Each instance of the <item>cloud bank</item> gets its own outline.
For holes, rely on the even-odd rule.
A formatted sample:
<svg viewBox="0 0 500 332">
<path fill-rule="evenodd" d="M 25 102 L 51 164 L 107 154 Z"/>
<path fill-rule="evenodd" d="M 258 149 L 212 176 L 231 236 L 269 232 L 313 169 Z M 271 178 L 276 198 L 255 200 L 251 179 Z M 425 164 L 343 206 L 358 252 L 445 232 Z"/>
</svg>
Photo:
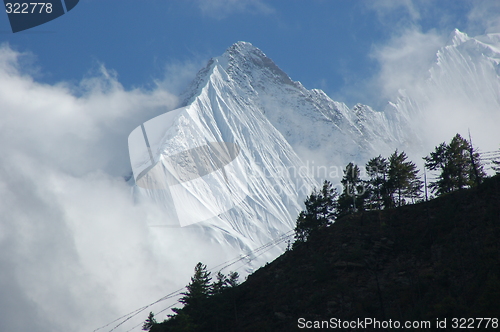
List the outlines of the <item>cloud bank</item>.
<svg viewBox="0 0 500 332">
<path fill-rule="evenodd" d="M 440 142 L 449 141 L 457 132 L 466 138 L 470 129 L 474 145 L 482 151 L 498 150 L 500 142 L 500 132 L 497 125 L 500 121 L 500 82 L 498 61 L 489 57 L 498 57 L 480 42 L 492 45 L 494 49 L 499 49 L 498 37 L 478 37 L 479 42 L 469 39 L 471 37 L 500 32 L 500 21 L 497 14 L 500 9 L 498 1 L 481 1 L 461 2 L 445 1 L 438 3 L 422 0 L 411 0 L 403 1 L 386 0 L 377 2 L 367 2 L 366 7 L 378 16 L 381 24 L 393 28 L 388 39 L 373 45 L 371 56 L 379 66 L 379 70 L 367 84 L 368 94 L 379 96 L 374 104 L 382 105 L 389 100 L 401 111 L 410 113 L 412 125 L 423 139 L 422 146 L 414 151 L 411 157 L 422 166 L 421 156 L 429 154 Z M 460 26 L 463 32 L 452 31 Z"/>
<path fill-rule="evenodd" d="M 127 141 L 128 134 L 141 123 L 176 106 L 177 98 L 160 86 L 150 91 L 135 90 L 125 91 L 111 71 L 102 66 L 99 75 L 87 78 L 75 86 L 64 83 L 49 85 L 36 82 L 20 65 L 27 56 L 14 51 L 7 44 L 0 47 L 0 210 L 0 308 L 0 331 L 88 331 L 108 323 L 118 317 L 185 285 L 189 281 L 194 265 L 200 260 L 212 267 L 227 258 L 220 248 L 204 243 L 199 230 L 154 228 L 147 224 L 159 224 L 164 214 L 154 206 L 133 201 L 130 187 L 123 178 L 130 172 Z M 139 323 L 147 318 L 147 311 L 127 323 Z M 153 309 L 157 312 L 172 303 L 161 303 Z"/>
</svg>

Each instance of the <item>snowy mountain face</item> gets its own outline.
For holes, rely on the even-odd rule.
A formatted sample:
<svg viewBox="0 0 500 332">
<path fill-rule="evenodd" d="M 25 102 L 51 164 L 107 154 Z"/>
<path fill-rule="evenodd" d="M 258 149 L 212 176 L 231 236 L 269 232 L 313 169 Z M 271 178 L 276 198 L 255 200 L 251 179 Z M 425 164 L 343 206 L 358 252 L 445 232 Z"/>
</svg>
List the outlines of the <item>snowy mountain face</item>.
<svg viewBox="0 0 500 332">
<path fill-rule="evenodd" d="M 330 166 L 338 164 L 341 169 L 347 162 L 371 156 L 383 145 L 388 145 L 396 139 L 390 124 L 383 114 L 363 105 L 357 105 L 351 110 L 344 104 L 333 101 L 321 90 L 307 90 L 298 82 L 294 82 L 259 49 L 246 42 L 238 42 L 229 48 L 222 56 L 211 59 L 184 94 L 182 107 L 146 122 L 135 130 L 129 137 L 130 152 L 136 185 L 135 190 L 137 197 L 147 198 L 164 207 L 169 216 L 163 221 L 169 225 L 201 227 L 215 241 L 244 251 L 267 243 L 292 230 L 305 198 L 327 174 L 315 174 L 309 154 L 324 155 Z M 236 148 L 238 153 L 215 151 L 213 147 L 232 143 Z"/>
<path fill-rule="evenodd" d="M 428 72 L 428 77 L 414 86 L 401 91 L 398 99 L 394 102 L 389 104 L 385 111 L 388 116 L 403 116 L 420 130 L 424 149 L 422 153 L 427 154 L 432 147 L 443 141 L 447 141 L 458 132 L 465 137 L 470 129 L 473 139 L 473 143 L 484 151 L 497 149 L 500 141 L 500 34 L 490 34 L 472 38 L 456 29 L 451 35 L 447 44 L 437 52 L 435 62 Z M 402 125 L 403 131 L 406 126 Z"/>
<path fill-rule="evenodd" d="M 332 100 L 321 90 L 308 90 L 299 82 L 293 81 L 260 50 L 249 43 L 239 42 L 231 46 L 222 56 L 211 59 L 182 96 L 182 107 L 146 122 L 131 134 L 129 141 L 136 185 L 133 190 L 139 199 L 148 198 L 169 212 L 163 223 L 176 226 L 191 226 L 200 229 L 214 241 L 243 253 L 267 243 L 292 230 L 304 199 L 322 178 L 330 178 L 335 184 L 341 180 L 343 167 L 351 160 L 363 166 L 369 158 L 379 155 L 387 156 L 397 148 L 423 155 L 430 151 L 422 149 L 423 143 L 435 130 L 447 136 L 441 140 L 448 139 L 461 129 L 451 124 L 449 134 L 443 127 L 442 110 L 452 108 L 454 121 L 474 125 L 474 117 L 498 115 L 500 107 L 499 89 L 500 35 L 490 35 L 474 39 L 456 30 L 449 44 L 438 52 L 436 64 L 430 69 L 428 80 L 410 90 L 401 91 L 401 96 L 381 113 L 365 105 L 357 104 L 351 109 L 344 104 Z M 320 169 L 319 165 L 337 166 L 335 174 Z M 264 261 L 278 254 L 283 246 L 268 254 Z M 471 119 L 471 107 L 478 110 Z M 500 122 L 488 121 L 493 128 Z"/>
<path fill-rule="evenodd" d="M 226 82 L 232 94 L 241 98 L 259 110 L 282 135 L 305 162 L 313 160 L 322 164 L 333 165 L 341 167 L 351 161 L 365 162 L 367 158 L 378 154 L 382 151 L 391 151 L 394 141 L 403 142 L 407 141 L 408 134 L 407 130 L 399 130 L 399 119 L 393 123 L 381 112 L 377 112 L 368 106 L 359 104 L 350 109 L 343 103 L 334 101 L 319 89 L 308 90 L 299 82 L 293 81 L 270 59 L 259 49 L 246 42 L 238 42 L 232 46 L 220 57 L 212 59 L 206 68 L 200 72 L 185 96 L 185 105 L 190 104 L 196 96 L 196 88 L 206 83 L 208 71 L 215 66 L 226 75 Z M 310 174 L 319 179 L 323 178 L 312 169 Z"/>
<path fill-rule="evenodd" d="M 276 239 L 294 228 L 296 217 L 302 208 L 303 200 L 318 185 L 314 179 L 308 176 L 303 163 L 283 136 L 268 119 L 258 104 L 246 94 L 241 83 L 233 80 L 229 74 L 227 55 L 210 61 L 209 65 L 201 71 L 190 92 L 190 101 L 185 106 L 148 121 L 133 131 L 129 138 L 130 153 L 136 184 L 134 191 L 138 198 L 147 198 L 164 207 L 168 215 L 164 224 L 201 228 L 212 240 L 243 253 Z M 268 254 L 275 257 L 283 249 L 283 245 Z M 227 145 L 235 147 L 232 152 L 228 152 Z"/>
</svg>

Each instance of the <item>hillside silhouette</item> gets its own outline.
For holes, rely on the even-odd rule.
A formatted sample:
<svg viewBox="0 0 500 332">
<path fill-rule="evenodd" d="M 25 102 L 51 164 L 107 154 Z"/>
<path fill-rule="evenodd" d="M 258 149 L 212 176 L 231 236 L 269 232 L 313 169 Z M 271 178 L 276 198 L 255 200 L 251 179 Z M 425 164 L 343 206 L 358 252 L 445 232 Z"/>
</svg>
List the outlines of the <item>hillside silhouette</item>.
<svg viewBox="0 0 500 332">
<path fill-rule="evenodd" d="M 379 211 L 360 212 L 338 219 L 335 223 L 312 232 L 306 242 L 296 246 L 254 273 L 241 285 L 227 289 L 219 295 L 209 297 L 196 308 L 180 310 L 176 318 L 154 325 L 150 331 L 297 331 L 300 317 L 307 321 L 325 321 L 334 318 L 346 321 L 368 318 L 397 321 L 429 321 L 435 326 L 436 319 L 446 320 L 449 329 L 453 318 L 500 317 L 500 175 L 487 179 L 479 186 L 450 193 L 427 202 Z M 361 330 L 372 330 L 368 327 Z"/>
</svg>

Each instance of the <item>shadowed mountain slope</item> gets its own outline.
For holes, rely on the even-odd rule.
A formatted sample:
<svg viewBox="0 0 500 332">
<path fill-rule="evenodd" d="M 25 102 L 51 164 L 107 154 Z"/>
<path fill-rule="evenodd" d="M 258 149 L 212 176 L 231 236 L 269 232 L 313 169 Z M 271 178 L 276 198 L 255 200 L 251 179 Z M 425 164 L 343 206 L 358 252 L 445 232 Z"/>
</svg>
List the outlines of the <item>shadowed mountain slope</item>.
<svg viewBox="0 0 500 332">
<path fill-rule="evenodd" d="M 190 318 L 200 331 L 298 331 L 298 318 L 321 321 L 336 318 L 343 321 L 368 318 L 397 321 L 430 321 L 434 329 L 437 319 L 446 319 L 449 328 L 453 318 L 498 317 L 500 308 L 500 176 L 487 179 L 480 187 L 449 194 L 431 201 L 390 210 L 366 212 L 341 218 L 331 226 L 315 231 L 307 242 L 286 253 L 248 277 L 247 281 L 235 288 L 231 288 L 221 295 L 208 298 L 200 310 L 201 316 Z M 176 326 L 171 322 L 159 324 L 151 331 L 175 331 L 183 324 Z M 371 326 L 365 326 L 364 330 L 372 330 Z"/>
</svg>

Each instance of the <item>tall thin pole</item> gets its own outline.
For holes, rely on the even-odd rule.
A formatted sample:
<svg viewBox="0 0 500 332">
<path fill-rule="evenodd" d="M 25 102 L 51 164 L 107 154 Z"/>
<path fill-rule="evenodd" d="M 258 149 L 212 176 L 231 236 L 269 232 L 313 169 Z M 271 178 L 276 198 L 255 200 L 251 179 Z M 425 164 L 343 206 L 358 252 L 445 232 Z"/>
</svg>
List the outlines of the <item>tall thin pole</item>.
<svg viewBox="0 0 500 332">
<path fill-rule="evenodd" d="M 428 201 L 427 183 L 426 174 L 426 168 L 424 165 L 424 179 L 425 195 L 425 200 Z"/>
<path fill-rule="evenodd" d="M 477 186 L 478 185 L 481 183 L 481 179 L 480 179 L 478 170 L 478 166 L 476 163 L 474 156 L 474 154 L 472 142 L 470 131 L 470 129 L 468 129 L 469 139 L 469 150 L 471 162 L 471 165 L 473 168 L 475 178 L 475 182 Z"/>
</svg>

